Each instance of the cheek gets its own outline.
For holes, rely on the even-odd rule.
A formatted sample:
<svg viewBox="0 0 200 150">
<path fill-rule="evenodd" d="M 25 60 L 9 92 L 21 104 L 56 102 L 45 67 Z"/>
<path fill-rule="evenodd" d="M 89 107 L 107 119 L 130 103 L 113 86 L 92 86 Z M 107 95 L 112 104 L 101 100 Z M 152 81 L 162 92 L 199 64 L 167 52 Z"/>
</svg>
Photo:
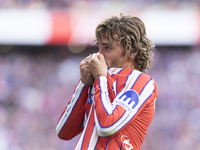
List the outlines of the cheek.
<svg viewBox="0 0 200 150">
<path fill-rule="evenodd" d="M 104 58 L 108 67 L 117 67 L 118 65 L 117 66 L 118 62 L 119 60 L 120 62 L 120 54 L 118 53 L 111 53 L 107 54 L 104 54 Z"/>
<path fill-rule="evenodd" d="M 104 59 L 105 57 L 105 61 L 108 67 L 109 67 L 110 62 L 109 64 L 109 58 L 108 60 L 105 56 Z"/>
<path fill-rule="evenodd" d="M 108 68 L 111 67 L 112 62 L 112 58 L 108 57 L 103 56 L 105 57 L 104 58 L 106 62 Z"/>
</svg>

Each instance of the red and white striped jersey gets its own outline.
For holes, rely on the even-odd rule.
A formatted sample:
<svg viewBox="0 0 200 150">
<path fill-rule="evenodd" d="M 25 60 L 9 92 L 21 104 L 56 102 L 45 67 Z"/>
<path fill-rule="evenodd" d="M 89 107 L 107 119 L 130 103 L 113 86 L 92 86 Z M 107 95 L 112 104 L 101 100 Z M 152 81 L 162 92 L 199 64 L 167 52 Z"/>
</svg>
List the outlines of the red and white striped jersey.
<svg viewBox="0 0 200 150">
<path fill-rule="evenodd" d="M 69 140 L 80 133 L 81 133 L 80 137 L 74 149 L 77 150 L 139 150 L 147 133 L 147 130 L 153 118 L 155 110 L 155 103 L 157 96 L 157 89 L 154 80 L 148 75 L 137 70 L 117 68 L 108 68 L 108 77 L 100 77 L 94 81 L 93 86 L 85 85 L 80 81 L 76 86 L 72 97 L 63 111 L 61 115 L 56 129 L 58 136 L 62 139 Z"/>
</svg>

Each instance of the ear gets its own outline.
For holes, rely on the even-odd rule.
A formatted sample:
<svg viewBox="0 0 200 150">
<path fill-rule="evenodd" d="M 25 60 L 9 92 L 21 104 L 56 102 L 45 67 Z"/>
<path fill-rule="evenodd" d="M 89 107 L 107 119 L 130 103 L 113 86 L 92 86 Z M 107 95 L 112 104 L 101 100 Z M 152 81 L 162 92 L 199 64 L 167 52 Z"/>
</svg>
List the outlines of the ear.
<svg viewBox="0 0 200 150">
<path fill-rule="evenodd" d="M 127 54 L 126 57 L 127 57 L 127 61 L 129 68 L 134 69 L 135 69 L 135 65 L 134 56 L 131 56 Z"/>
<path fill-rule="evenodd" d="M 128 61 L 130 64 L 134 64 L 135 63 L 134 60 L 134 56 L 127 55 L 128 59 Z"/>
<path fill-rule="evenodd" d="M 133 45 L 129 52 L 127 52 L 127 55 L 129 59 L 134 61 L 136 54 L 134 53 L 135 49 Z"/>
<path fill-rule="evenodd" d="M 126 53 L 128 60 L 133 61 L 135 57 L 134 54 L 130 54 L 130 52 L 128 53 L 129 52 Z"/>
</svg>

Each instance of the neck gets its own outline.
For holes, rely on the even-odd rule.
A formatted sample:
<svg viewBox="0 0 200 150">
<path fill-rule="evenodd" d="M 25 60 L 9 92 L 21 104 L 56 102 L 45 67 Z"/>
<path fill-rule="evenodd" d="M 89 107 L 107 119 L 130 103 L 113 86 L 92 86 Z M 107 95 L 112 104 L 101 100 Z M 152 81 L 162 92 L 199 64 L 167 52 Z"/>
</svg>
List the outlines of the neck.
<svg viewBox="0 0 200 150">
<path fill-rule="evenodd" d="M 131 69 L 135 69 L 134 60 L 129 58 L 128 56 L 126 64 L 125 63 L 123 68 Z"/>
</svg>

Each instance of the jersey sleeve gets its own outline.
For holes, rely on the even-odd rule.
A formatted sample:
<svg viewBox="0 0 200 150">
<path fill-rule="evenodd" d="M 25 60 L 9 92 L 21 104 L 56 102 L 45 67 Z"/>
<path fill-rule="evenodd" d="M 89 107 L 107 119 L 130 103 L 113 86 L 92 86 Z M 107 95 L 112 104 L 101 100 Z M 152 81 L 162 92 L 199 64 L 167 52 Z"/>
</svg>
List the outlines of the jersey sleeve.
<svg viewBox="0 0 200 150">
<path fill-rule="evenodd" d="M 67 105 L 64 109 L 59 119 L 56 129 L 57 135 L 58 133 L 59 138 L 66 140 L 69 140 L 80 133 L 83 129 L 83 123 L 84 119 L 86 102 L 88 97 L 88 93 L 89 85 L 86 85 L 81 82 L 81 79 L 78 84 L 76 86 L 73 93 L 72 97 L 69 101 Z"/>
<path fill-rule="evenodd" d="M 95 104 L 95 122 L 97 126 L 97 129 L 99 136 L 106 137 L 110 136 L 116 133 L 124 127 L 134 118 L 139 114 L 138 112 L 145 107 L 148 103 L 148 101 L 153 101 L 157 96 L 157 91 L 153 79 L 149 79 L 149 80 L 145 85 L 141 91 L 140 93 L 139 93 L 131 88 L 133 87 L 129 85 L 130 88 L 126 88 L 124 91 L 124 89 L 117 94 L 112 103 L 110 99 L 109 98 L 109 94 L 107 86 L 107 78 L 105 77 L 99 77 L 99 78 L 95 80 L 94 84 L 95 88 L 94 100 Z"/>
</svg>

